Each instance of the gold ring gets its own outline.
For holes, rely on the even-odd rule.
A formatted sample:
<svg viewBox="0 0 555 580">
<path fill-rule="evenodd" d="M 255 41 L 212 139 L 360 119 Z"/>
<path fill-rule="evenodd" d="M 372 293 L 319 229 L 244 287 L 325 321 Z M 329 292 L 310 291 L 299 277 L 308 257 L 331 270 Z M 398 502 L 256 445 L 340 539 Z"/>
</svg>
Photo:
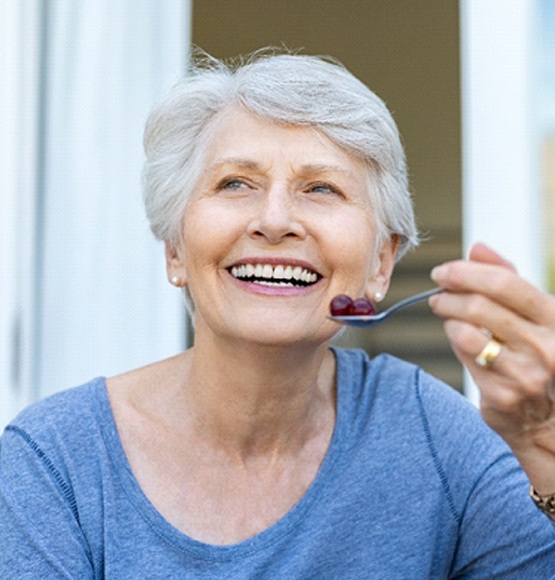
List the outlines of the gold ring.
<svg viewBox="0 0 555 580">
<path fill-rule="evenodd" d="M 491 338 L 480 353 L 475 359 L 476 364 L 481 367 L 486 368 L 490 366 L 500 354 L 502 346 L 500 342 L 499 342 L 493 338 Z"/>
</svg>

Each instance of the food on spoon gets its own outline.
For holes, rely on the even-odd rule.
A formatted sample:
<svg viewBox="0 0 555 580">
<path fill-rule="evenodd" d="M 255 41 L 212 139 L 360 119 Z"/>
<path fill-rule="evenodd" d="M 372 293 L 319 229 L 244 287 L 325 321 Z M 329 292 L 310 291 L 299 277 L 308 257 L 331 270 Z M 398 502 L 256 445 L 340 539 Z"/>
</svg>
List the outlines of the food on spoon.
<svg viewBox="0 0 555 580">
<path fill-rule="evenodd" d="M 365 298 L 359 298 L 353 301 L 348 295 L 338 295 L 330 302 L 330 311 L 332 316 L 350 316 L 371 315 L 376 314 L 376 309 L 373 303 Z"/>
<path fill-rule="evenodd" d="M 349 315 L 354 315 L 361 316 L 372 315 L 376 314 L 376 310 L 373 303 L 365 298 L 361 298 L 354 300 L 352 306 L 350 310 Z"/>
<path fill-rule="evenodd" d="M 330 312 L 332 316 L 342 316 L 349 315 L 353 304 L 353 300 L 349 296 L 345 295 L 339 295 L 334 297 L 330 304 Z"/>
</svg>

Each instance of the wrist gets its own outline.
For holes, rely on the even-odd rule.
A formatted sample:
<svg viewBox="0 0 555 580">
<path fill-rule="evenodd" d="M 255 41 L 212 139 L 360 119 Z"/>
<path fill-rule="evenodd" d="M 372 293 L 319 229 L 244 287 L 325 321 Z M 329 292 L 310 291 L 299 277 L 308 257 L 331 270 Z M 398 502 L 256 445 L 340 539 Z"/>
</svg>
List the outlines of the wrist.
<svg viewBox="0 0 555 580">
<path fill-rule="evenodd" d="M 555 456 L 551 449 L 547 449 L 536 445 L 531 445 L 527 447 L 521 446 L 520 447 L 512 446 L 513 453 L 528 477 L 530 483 L 540 496 L 546 496 L 555 493 Z"/>
</svg>

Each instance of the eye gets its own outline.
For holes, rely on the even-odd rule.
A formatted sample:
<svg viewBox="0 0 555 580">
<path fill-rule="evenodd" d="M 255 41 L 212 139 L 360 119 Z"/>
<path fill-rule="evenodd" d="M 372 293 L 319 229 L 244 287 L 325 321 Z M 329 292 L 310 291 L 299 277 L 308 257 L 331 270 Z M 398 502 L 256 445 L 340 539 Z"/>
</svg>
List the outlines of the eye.
<svg viewBox="0 0 555 580">
<path fill-rule="evenodd" d="M 219 183 L 216 190 L 237 190 L 249 187 L 246 182 L 243 180 L 236 178 L 226 178 Z"/>
<path fill-rule="evenodd" d="M 310 193 L 325 194 L 329 194 L 333 195 L 344 196 L 340 189 L 333 185 L 329 183 L 325 182 L 316 182 L 318 183 L 313 183 L 307 186 L 306 191 Z"/>
</svg>

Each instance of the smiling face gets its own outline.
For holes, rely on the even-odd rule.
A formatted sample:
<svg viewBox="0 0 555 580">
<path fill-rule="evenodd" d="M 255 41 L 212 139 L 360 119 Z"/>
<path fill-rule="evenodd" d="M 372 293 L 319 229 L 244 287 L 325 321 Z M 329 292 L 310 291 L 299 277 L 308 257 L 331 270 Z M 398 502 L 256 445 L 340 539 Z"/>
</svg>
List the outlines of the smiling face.
<svg viewBox="0 0 555 580">
<path fill-rule="evenodd" d="M 177 248 L 166 248 L 169 277 L 177 276 L 187 282 L 195 307 L 196 332 L 275 345 L 310 341 L 321 342 L 328 340 L 338 331 L 338 326 L 327 319 L 330 301 L 338 294 L 358 296 L 386 290 L 394 261 L 395 244 L 386 243 L 376 249 L 376 228 L 367 191 L 368 173 L 365 165 L 310 128 L 278 125 L 257 118 L 241 110 L 225 112 L 212 134 L 208 145 L 204 171 L 184 214 L 182 245 Z"/>
</svg>

